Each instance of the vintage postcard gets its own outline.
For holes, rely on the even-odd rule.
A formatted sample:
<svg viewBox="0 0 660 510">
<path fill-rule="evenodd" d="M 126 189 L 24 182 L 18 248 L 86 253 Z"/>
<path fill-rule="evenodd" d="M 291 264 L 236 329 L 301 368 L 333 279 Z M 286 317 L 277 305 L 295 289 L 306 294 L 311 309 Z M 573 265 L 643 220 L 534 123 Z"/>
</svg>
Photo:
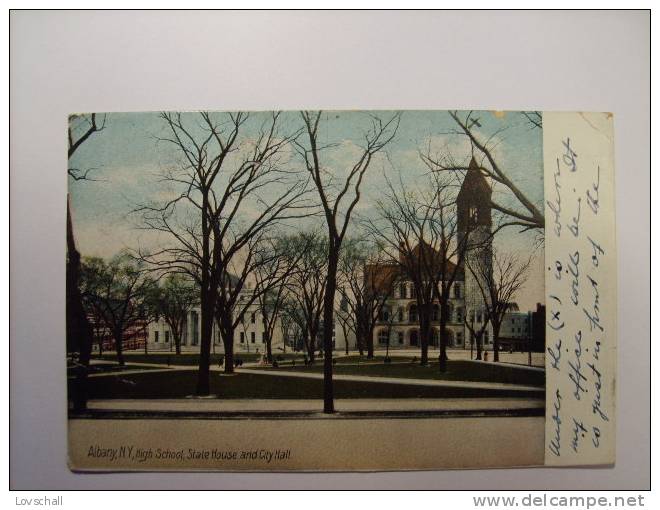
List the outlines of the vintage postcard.
<svg viewBox="0 0 660 510">
<path fill-rule="evenodd" d="M 613 127 L 612 114 L 523 111 L 352 111 L 84 113 L 69 116 L 66 280 L 69 464 L 76 471 L 151 470 L 290 471 L 398 470 L 561 465 L 603 465 L 615 463 L 616 301 Z"/>
</svg>

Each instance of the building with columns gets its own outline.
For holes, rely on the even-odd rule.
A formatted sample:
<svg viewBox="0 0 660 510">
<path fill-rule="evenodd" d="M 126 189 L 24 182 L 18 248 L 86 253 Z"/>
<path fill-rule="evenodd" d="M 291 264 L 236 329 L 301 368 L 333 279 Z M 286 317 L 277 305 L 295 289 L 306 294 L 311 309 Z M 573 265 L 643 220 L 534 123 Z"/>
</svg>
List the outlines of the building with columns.
<svg viewBox="0 0 660 510">
<path fill-rule="evenodd" d="M 448 298 L 449 312 L 447 326 L 449 348 L 468 349 L 475 347 L 476 341 L 470 330 L 479 331 L 486 318 L 486 309 L 478 278 L 469 267 L 489 268 L 492 264 L 490 247 L 492 224 L 491 197 L 492 190 L 473 157 L 470 163 L 456 200 L 457 234 L 459 239 L 466 238 L 468 247 L 464 260 L 456 270 L 456 277 L 450 289 Z M 388 287 L 386 300 L 374 329 L 374 349 L 416 349 L 421 343 L 418 307 L 413 282 L 406 278 L 397 264 L 374 264 L 365 268 L 365 278 L 378 278 Z M 235 353 L 254 352 L 265 353 L 264 329 L 258 304 L 254 302 L 246 311 L 235 332 L 234 349 Z M 513 310 L 507 314 L 501 333 L 503 347 L 521 349 L 533 334 L 533 325 L 529 313 Z M 149 350 L 174 350 L 172 335 L 163 319 L 149 324 L 148 345 Z M 200 310 L 192 309 L 189 315 L 182 341 L 182 351 L 198 351 L 200 340 Z M 343 351 L 347 343 L 351 352 L 357 349 L 355 334 L 340 327 L 335 316 L 334 350 Z M 429 348 L 439 348 L 440 328 L 440 302 L 433 304 Z M 273 355 L 294 349 L 294 339 L 284 339 L 281 328 L 277 323 L 272 340 Z M 222 354 L 225 348 L 216 325 L 214 325 L 212 351 Z M 482 344 L 485 349 L 493 349 L 492 327 L 488 324 L 483 333 Z M 412 251 L 433 250 L 427 243 L 421 243 Z M 336 315 L 347 313 L 338 300 Z M 242 299 L 248 299 L 251 290 L 248 286 Z M 538 311 L 536 323 L 543 319 Z M 454 266 L 450 266 L 449 272 L 453 272 Z"/>
<path fill-rule="evenodd" d="M 234 353 L 265 353 L 266 349 L 264 328 L 258 303 L 256 299 L 244 312 L 235 331 L 234 344 Z M 175 351 L 172 334 L 165 320 L 161 318 L 157 321 L 152 321 L 149 326 L 147 346 L 149 350 L 158 351 Z M 181 352 L 199 352 L 201 336 L 200 311 L 199 307 L 195 307 L 188 314 L 181 342 Z M 212 353 L 224 354 L 224 346 L 219 329 L 214 321 L 212 336 Z M 281 328 L 276 324 L 271 344 L 274 355 L 284 351 L 284 343 Z M 238 302 L 244 302 L 249 299 L 253 290 L 249 284 L 241 292 Z"/>
</svg>

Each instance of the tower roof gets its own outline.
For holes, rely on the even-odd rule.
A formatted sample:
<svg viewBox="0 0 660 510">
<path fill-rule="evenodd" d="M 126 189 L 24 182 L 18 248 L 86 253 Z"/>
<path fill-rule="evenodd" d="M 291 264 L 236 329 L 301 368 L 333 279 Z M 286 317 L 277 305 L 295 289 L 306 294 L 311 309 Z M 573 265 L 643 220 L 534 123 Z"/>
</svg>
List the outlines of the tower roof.
<svg viewBox="0 0 660 510">
<path fill-rule="evenodd" d="M 470 161 L 467 172 L 461 187 L 460 193 L 468 192 L 471 194 L 478 193 L 491 194 L 492 190 L 478 164 L 473 156 Z"/>
</svg>

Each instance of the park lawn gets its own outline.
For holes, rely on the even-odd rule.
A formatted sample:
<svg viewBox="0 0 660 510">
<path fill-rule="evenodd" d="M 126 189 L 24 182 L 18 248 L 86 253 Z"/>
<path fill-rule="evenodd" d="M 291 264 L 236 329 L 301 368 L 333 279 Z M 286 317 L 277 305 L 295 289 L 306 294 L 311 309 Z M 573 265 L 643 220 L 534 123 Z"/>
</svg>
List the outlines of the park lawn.
<svg viewBox="0 0 660 510">
<path fill-rule="evenodd" d="M 539 386 L 545 386 L 545 371 L 531 370 L 506 364 L 494 363 L 479 363 L 462 360 L 448 360 L 448 370 L 444 373 L 439 372 L 437 361 L 426 366 L 411 362 L 386 364 L 382 362 L 378 363 L 362 363 L 358 365 L 349 365 L 343 364 L 338 361 L 334 368 L 335 374 L 380 377 L 446 380 L 459 381 L 489 382 Z M 304 373 L 314 372 L 319 373 L 323 372 L 323 363 L 320 359 L 315 365 L 307 366 L 303 365 L 289 366 L 284 366 L 275 369 L 267 367 L 271 370 L 293 371 Z"/>
<path fill-rule="evenodd" d="M 141 353 L 130 352 L 124 354 L 124 359 L 126 363 L 143 363 L 164 364 L 194 366 L 199 365 L 199 353 L 183 353 L 179 355 L 172 353 L 161 352 L 145 354 Z M 264 353 L 234 353 L 234 359 L 239 358 L 246 362 L 252 362 L 256 361 L 262 357 Z M 94 360 L 116 361 L 116 353 L 108 353 L 101 356 L 97 355 L 92 356 Z M 281 356 L 286 360 L 289 360 L 293 358 L 303 360 L 302 355 L 291 353 L 285 353 L 276 355 Z M 224 354 L 211 354 L 211 365 L 218 365 L 221 359 L 224 359 Z"/>
<path fill-rule="evenodd" d="M 197 380 L 197 370 L 179 370 L 177 371 L 133 374 L 88 378 L 89 399 L 150 399 L 183 398 L 194 394 Z M 223 375 L 217 372 L 211 372 L 211 394 L 224 399 L 244 399 L 248 398 L 271 399 L 321 399 L 323 394 L 323 381 L 319 379 L 302 379 L 294 377 L 239 373 L 232 375 Z M 498 398 L 520 397 L 529 398 L 544 398 L 544 391 L 540 388 L 538 392 L 523 392 L 512 390 L 491 390 L 468 388 L 438 387 L 346 381 L 334 381 L 335 398 L 477 398 L 481 397 Z"/>
<path fill-rule="evenodd" d="M 101 373 L 120 372 L 132 370 L 157 370 L 161 368 L 157 367 L 151 367 L 147 366 L 126 364 L 122 366 L 110 363 L 105 364 L 93 364 L 89 366 L 88 373 L 92 374 Z M 69 376 L 75 376 L 75 368 L 70 366 L 66 368 Z"/>
</svg>

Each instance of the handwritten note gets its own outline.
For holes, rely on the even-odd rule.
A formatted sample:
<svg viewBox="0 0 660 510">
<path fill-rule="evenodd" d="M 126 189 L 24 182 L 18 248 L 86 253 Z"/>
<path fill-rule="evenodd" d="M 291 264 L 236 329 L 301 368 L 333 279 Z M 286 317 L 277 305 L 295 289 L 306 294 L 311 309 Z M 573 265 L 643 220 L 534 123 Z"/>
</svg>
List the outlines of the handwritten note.
<svg viewBox="0 0 660 510">
<path fill-rule="evenodd" d="M 616 320 L 616 251 L 614 191 L 613 121 L 611 113 L 543 113 L 546 219 L 545 239 L 546 299 L 546 465 L 598 465 L 615 463 Z"/>
</svg>

